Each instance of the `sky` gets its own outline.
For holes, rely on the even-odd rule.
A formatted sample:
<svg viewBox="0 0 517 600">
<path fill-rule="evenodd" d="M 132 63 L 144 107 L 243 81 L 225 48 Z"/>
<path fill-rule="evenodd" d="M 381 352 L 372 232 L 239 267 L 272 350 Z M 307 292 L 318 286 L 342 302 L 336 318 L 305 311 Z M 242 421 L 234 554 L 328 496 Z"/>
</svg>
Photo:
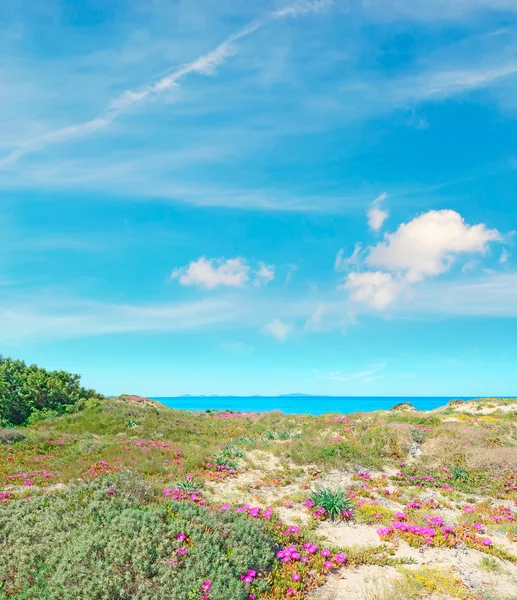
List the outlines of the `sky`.
<svg viewBox="0 0 517 600">
<path fill-rule="evenodd" d="M 14 0 L 0 4 L 0 295 L 0 353 L 51 368 L 81 373 L 84 384 L 107 394 L 130 393 L 154 396 L 211 394 L 232 395 L 298 393 L 363 396 L 508 396 L 517 394 L 517 8 L 515 0 L 174 0 L 36 0 Z"/>
</svg>

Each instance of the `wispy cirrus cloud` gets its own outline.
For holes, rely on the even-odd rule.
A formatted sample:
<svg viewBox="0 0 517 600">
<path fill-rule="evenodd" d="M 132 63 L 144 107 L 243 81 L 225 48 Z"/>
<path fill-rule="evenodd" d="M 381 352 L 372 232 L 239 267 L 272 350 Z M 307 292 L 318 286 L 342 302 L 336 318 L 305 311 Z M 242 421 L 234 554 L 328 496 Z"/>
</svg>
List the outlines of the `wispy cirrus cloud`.
<svg viewBox="0 0 517 600">
<path fill-rule="evenodd" d="M 105 129 L 118 118 L 141 104 L 152 100 L 176 87 L 186 77 L 193 74 L 204 75 L 212 75 L 218 66 L 224 63 L 227 58 L 236 52 L 235 43 L 248 36 L 275 20 L 319 11 L 331 5 L 333 0 L 319 0 L 311 1 L 307 0 L 269 13 L 260 18 L 256 19 L 228 37 L 212 50 L 181 66 L 153 83 L 147 84 L 139 88 L 125 90 L 109 104 L 101 114 L 86 121 L 58 129 L 28 140 L 0 160 L 0 168 L 8 166 L 26 155 L 40 151 L 49 146 L 65 143 L 71 140 L 84 137 Z"/>
</svg>

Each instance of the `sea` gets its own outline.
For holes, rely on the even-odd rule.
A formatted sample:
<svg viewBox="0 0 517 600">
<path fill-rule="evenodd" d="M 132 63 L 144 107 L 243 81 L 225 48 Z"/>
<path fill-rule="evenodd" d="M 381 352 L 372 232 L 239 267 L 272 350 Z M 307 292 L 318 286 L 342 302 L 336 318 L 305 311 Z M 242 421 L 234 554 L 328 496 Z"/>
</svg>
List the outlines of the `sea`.
<svg viewBox="0 0 517 600">
<path fill-rule="evenodd" d="M 388 410 L 398 403 L 409 402 L 418 410 L 430 410 L 444 405 L 453 399 L 472 400 L 472 397 L 391 397 L 315 396 L 293 395 L 291 396 L 248 396 L 244 397 L 230 396 L 192 396 L 170 397 L 153 397 L 152 399 L 160 402 L 171 408 L 196 411 L 216 410 L 249 413 L 265 412 L 278 410 L 286 414 L 307 414 L 316 415 L 332 413 L 344 413 L 367 412 L 379 410 Z"/>
</svg>

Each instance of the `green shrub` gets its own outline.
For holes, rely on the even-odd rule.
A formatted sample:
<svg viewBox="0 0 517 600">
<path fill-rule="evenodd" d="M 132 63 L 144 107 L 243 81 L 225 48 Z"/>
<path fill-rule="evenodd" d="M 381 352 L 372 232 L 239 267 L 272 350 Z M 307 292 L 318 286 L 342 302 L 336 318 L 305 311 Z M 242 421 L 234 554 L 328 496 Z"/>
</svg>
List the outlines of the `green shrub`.
<svg viewBox="0 0 517 600">
<path fill-rule="evenodd" d="M 75 405 L 91 398 L 101 398 L 93 390 L 89 390 L 80 386 L 80 377 L 63 371 L 48 371 L 33 365 L 28 365 L 22 361 L 5 358 L 0 355 L 0 425 L 18 425 L 27 423 L 32 414 L 36 415 L 36 420 L 71 411 Z"/>
<path fill-rule="evenodd" d="M 188 600 L 201 598 L 200 588 L 204 581 L 211 581 L 210 600 L 245 600 L 249 593 L 238 575 L 252 568 L 258 572 L 270 569 L 274 556 L 274 540 L 266 531 L 266 524 L 234 511 L 215 511 L 187 502 L 173 502 L 159 506 L 151 506 L 152 494 L 142 481 L 127 474 L 120 474 L 76 487 L 62 494 L 39 496 L 12 502 L 0 509 L 0 538 L 2 545 L 0 556 L 0 599 L 38 600 Z M 189 551 L 185 556 L 176 553 L 181 547 Z M 181 533 L 186 536 L 185 541 L 176 537 Z"/>
</svg>

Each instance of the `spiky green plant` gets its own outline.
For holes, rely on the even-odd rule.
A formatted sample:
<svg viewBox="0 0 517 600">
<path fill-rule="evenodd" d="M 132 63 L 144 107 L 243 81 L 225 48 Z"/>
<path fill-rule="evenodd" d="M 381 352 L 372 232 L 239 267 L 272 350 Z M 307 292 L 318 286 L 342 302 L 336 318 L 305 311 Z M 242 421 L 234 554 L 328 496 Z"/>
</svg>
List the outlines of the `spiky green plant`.
<svg viewBox="0 0 517 600">
<path fill-rule="evenodd" d="M 346 516 L 350 519 L 353 515 L 353 507 L 350 499 L 343 490 L 332 490 L 328 488 L 323 488 L 311 492 L 311 499 L 314 503 L 316 507 L 324 509 L 332 520 Z"/>
<path fill-rule="evenodd" d="M 203 488 L 203 484 L 201 481 L 194 479 L 185 479 L 175 483 L 172 487 L 180 490 L 186 492 L 193 492 L 201 490 Z"/>
<path fill-rule="evenodd" d="M 452 472 L 453 478 L 456 480 L 465 482 L 469 480 L 469 475 L 467 471 L 461 467 L 455 467 Z"/>
</svg>

